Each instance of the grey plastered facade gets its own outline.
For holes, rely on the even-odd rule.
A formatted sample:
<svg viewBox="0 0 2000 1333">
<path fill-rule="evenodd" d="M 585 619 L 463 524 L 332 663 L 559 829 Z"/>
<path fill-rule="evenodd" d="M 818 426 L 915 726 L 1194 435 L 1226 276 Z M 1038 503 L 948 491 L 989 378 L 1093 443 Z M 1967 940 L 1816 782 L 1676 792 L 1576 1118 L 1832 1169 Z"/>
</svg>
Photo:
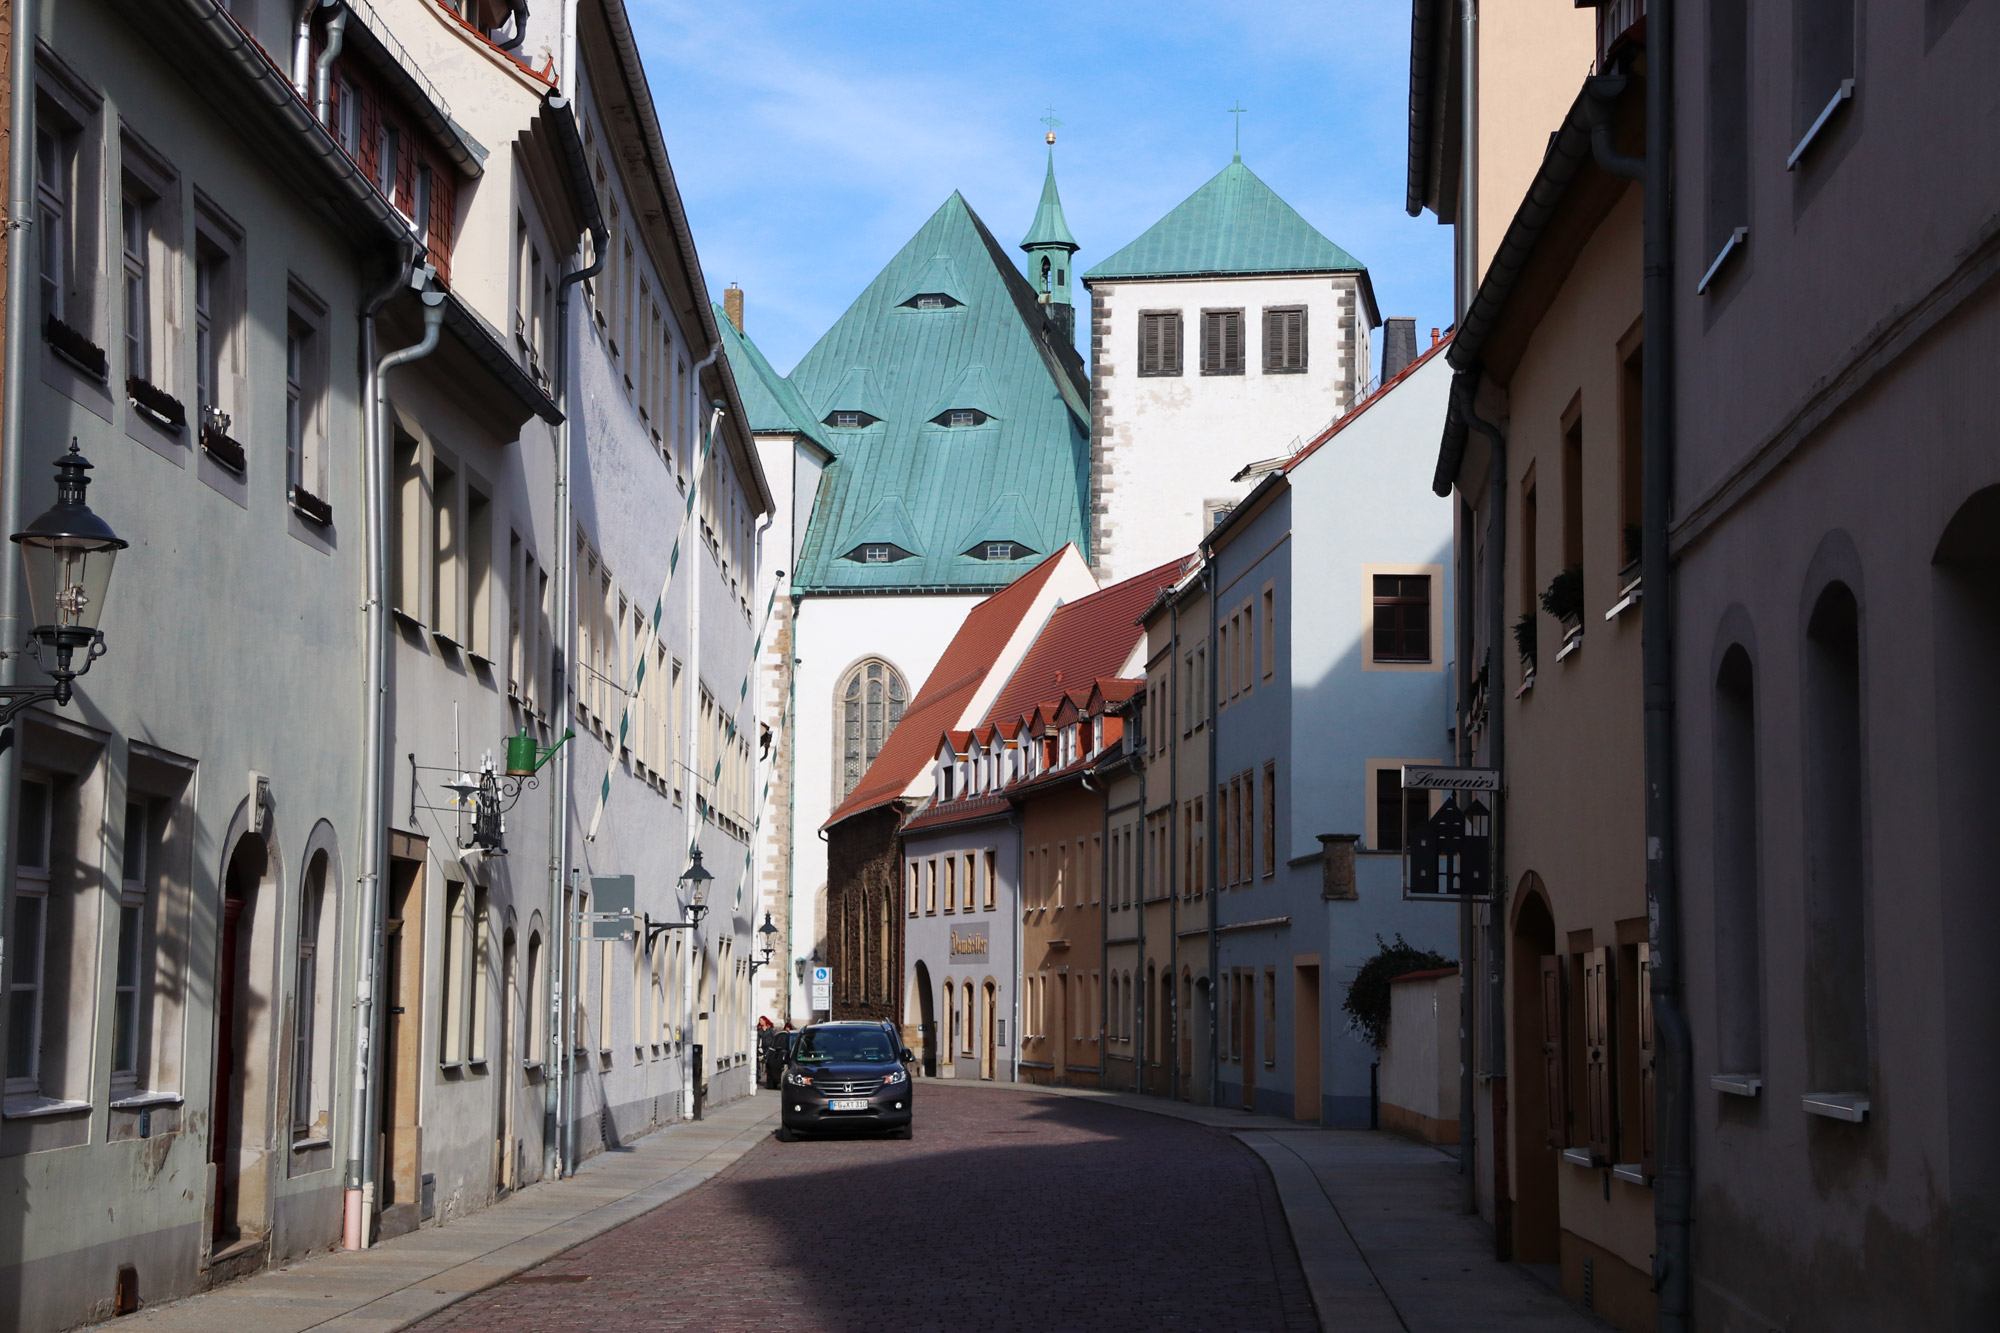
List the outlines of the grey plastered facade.
<svg viewBox="0 0 2000 1333">
<path fill-rule="evenodd" d="M 322 1250 L 339 1243 L 340 1154 L 350 1120 L 340 1053 L 348 1048 L 361 722 L 362 513 L 357 313 L 365 286 L 380 282 L 396 238 L 300 197 L 297 155 L 235 131 L 224 108 L 244 87 L 222 66 L 195 77 L 165 56 L 190 37 L 172 14 L 82 1 L 37 7 L 39 84 L 71 120 L 73 221 L 93 285 L 69 291 L 65 315 L 109 354 L 109 384 L 122 385 L 128 367 L 116 290 L 120 186 L 143 185 L 149 194 L 150 381 L 187 407 L 188 427 L 162 431 L 118 393 L 80 375 L 44 345 L 40 296 L 27 290 L 23 440 L 6 448 L 29 517 L 53 501 L 49 464 L 72 436 L 96 468 L 90 503 L 129 542 L 103 612 L 107 654 L 80 683 L 75 704 L 17 720 L 11 767 L 50 792 L 53 824 L 44 903 L 41 1007 L 31 1071 L 12 1058 L 0 1144 L 0 1328 L 56 1328 L 109 1313 L 120 1267 L 133 1267 L 147 1300 L 188 1293 L 234 1271 L 212 1239 L 219 1177 L 228 1179 L 240 1264 Z M 194 253 L 199 235 L 239 239 L 235 292 L 243 302 L 224 359 L 233 434 L 250 445 L 241 474 L 218 467 L 195 438 Z M 310 292 L 323 314 L 324 377 L 313 426 L 333 521 L 307 524 L 288 503 L 283 421 L 288 289 Z M 132 1069 L 118 1071 L 120 904 L 139 906 L 145 958 Z M 323 890 L 312 1045 L 293 1044 L 302 886 Z M 217 973 L 225 887 L 243 899 L 240 1025 L 217 1036 Z M 209 1161 L 220 1048 L 238 1061 L 224 1178 Z M 22 877 L 10 868 L 8 961 L 23 981 Z M 313 1061 L 303 1103 L 295 1105 L 294 1056 L 304 1049 Z M 255 805 L 253 771 L 268 780 Z"/>
</svg>

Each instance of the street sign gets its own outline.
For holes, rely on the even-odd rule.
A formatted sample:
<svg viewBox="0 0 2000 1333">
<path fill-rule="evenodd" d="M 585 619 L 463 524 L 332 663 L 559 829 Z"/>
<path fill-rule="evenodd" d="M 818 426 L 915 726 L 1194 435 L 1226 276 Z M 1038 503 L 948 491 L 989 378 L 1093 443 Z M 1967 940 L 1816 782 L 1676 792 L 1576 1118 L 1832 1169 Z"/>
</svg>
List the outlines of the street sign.
<svg viewBox="0 0 2000 1333">
<path fill-rule="evenodd" d="M 810 972 L 810 1010 L 831 1012 L 831 969 L 827 966 L 816 966 Z"/>
<path fill-rule="evenodd" d="M 1469 791 L 1498 791 L 1500 786 L 1500 772 L 1494 769 L 1425 765 L 1403 765 L 1402 770 L 1402 787 L 1407 790 Z"/>
</svg>

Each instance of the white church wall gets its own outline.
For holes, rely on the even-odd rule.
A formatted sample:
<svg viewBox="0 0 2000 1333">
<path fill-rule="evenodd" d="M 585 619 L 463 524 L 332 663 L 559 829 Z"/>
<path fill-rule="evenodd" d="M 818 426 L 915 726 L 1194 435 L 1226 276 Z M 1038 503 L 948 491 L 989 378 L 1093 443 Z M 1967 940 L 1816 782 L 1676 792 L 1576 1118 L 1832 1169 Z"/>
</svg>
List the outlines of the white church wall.
<svg viewBox="0 0 2000 1333">
<path fill-rule="evenodd" d="M 971 595 L 808 597 L 798 602 L 794 616 L 795 702 L 791 828 L 793 905 L 789 952 L 778 964 L 826 950 L 814 922 L 823 921 L 828 857 L 819 832 L 836 801 L 839 714 L 835 693 L 853 665 L 875 656 L 892 666 L 905 682 L 907 708 L 971 610 L 986 594 Z M 802 986 L 793 996 L 793 1014 L 801 1019 L 809 1010 Z M 799 986 L 796 970 L 788 970 L 792 985 Z"/>
<path fill-rule="evenodd" d="M 1356 402 L 1371 376 L 1368 306 L 1358 295 L 1356 275 L 1313 275 L 1092 283 L 1094 562 L 1100 580 L 1108 585 L 1192 551 L 1204 531 L 1205 508 L 1210 501 L 1235 502 L 1255 483 L 1230 480 L 1248 462 L 1290 454 Z M 1263 311 L 1268 307 L 1303 306 L 1307 312 L 1307 369 L 1303 372 L 1266 372 L 1263 367 Z M 1201 373 L 1201 315 L 1216 308 L 1244 311 L 1244 368 L 1241 374 Z M 1139 375 L 1140 314 L 1178 310 L 1183 315 L 1180 375 Z"/>
</svg>

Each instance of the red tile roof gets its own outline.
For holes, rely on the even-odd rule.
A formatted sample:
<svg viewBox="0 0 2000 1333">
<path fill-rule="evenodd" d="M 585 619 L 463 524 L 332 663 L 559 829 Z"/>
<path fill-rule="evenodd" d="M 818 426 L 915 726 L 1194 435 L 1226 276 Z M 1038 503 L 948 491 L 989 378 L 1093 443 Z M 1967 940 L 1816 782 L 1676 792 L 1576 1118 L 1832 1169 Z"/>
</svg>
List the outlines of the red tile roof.
<svg viewBox="0 0 2000 1333">
<path fill-rule="evenodd" d="M 1446 333 L 1443 337 L 1336 421 L 1288 460 L 1283 470 L 1288 473 L 1424 364 L 1433 356 L 1448 349 L 1453 341 L 1454 333 Z"/>
<path fill-rule="evenodd" d="M 1175 584 L 1195 557 L 1188 555 L 1057 608 L 1002 689 L 986 715 L 989 722 L 1026 715 L 1039 703 L 1058 701 L 1075 689 L 1087 701 L 1089 688 L 1099 678 L 1116 677 L 1144 635 L 1136 621 L 1162 589 Z"/>
<path fill-rule="evenodd" d="M 972 609 L 853 792 L 835 808 L 822 827 L 827 829 L 848 818 L 897 799 L 934 758 L 941 735 L 958 725 L 965 709 L 1070 547 L 1065 546 Z"/>
</svg>

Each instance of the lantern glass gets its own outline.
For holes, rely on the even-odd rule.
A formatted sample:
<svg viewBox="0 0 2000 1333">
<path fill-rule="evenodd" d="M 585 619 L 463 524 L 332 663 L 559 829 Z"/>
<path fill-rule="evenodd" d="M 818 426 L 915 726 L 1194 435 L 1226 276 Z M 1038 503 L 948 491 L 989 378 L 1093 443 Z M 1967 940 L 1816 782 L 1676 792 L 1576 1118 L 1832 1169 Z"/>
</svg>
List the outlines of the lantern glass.
<svg viewBox="0 0 2000 1333">
<path fill-rule="evenodd" d="M 98 628 L 118 547 L 93 539 L 67 536 L 45 537 L 37 535 L 19 539 L 34 627 L 94 633 Z"/>
</svg>

